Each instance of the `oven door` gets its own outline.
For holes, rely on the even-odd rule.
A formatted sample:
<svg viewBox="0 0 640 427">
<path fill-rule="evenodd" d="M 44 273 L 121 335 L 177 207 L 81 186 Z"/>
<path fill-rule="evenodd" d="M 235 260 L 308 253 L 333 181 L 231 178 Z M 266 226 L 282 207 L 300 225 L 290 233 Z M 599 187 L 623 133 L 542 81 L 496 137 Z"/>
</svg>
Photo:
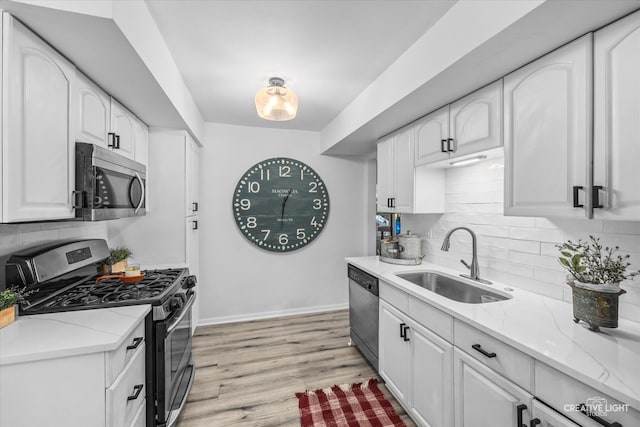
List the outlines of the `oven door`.
<svg viewBox="0 0 640 427">
<path fill-rule="evenodd" d="M 196 293 L 192 293 L 176 318 L 170 318 L 165 322 L 161 322 L 156 325 L 156 335 L 158 339 L 159 349 L 156 360 L 157 366 L 157 407 L 158 426 L 173 426 L 186 400 L 194 379 L 195 369 L 192 359 L 192 308 Z M 160 340 L 164 336 L 164 341 Z"/>
</svg>

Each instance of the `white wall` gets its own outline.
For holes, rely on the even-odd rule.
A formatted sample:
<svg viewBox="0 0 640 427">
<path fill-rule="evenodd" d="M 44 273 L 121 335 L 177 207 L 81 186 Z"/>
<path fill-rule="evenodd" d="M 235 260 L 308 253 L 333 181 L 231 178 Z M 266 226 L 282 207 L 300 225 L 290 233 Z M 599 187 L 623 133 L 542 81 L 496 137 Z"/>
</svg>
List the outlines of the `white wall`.
<svg viewBox="0 0 640 427">
<path fill-rule="evenodd" d="M 366 160 L 322 156 L 319 132 L 244 127 L 210 123 L 205 126 L 205 145 L 200 151 L 200 189 L 201 265 L 199 278 L 201 313 L 200 324 L 214 323 L 348 307 L 348 297 L 344 257 L 364 255 L 370 252 L 367 247 L 367 210 L 368 196 L 366 191 L 369 172 Z M 249 167 L 270 157 L 290 157 L 306 163 L 319 173 L 327 187 L 331 203 L 328 223 L 318 238 L 301 250 L 283 254 L 264 251 L 247 241 L 236 227 L 232 214 L 232 194 L 238 180 Z"/>
<path fill-rule="evenodd" d="M 402 215 L 402 231 L 409 229 L 422 235 L 432 231 L 432 238 L 423 240 L 423 249 L 427 261 L 465 271 L 459 259 L 471 260 L 471 240 L 469 234 L 463 231 L 456 231 L 452 236 L 450 252 L 439 250 L 447 230 L 459 226 L 469 226 L 478 236 L 478 253 L 481 277 L 511 285 L 555 298 L 571 301 L 571 291 L 565 280 L 566 273 L 557 260 L 558 250 L 555 245 L 568 239 L 575 240 L 593 235 L 600 238 L 605 245 L 620 247 L 621 254 L 630 254 L 631 268 L 640 270 L 640 222 L 610 221 L 579 219 L 563 219 L 503 216 L 503 159 L 499 158 L 464 167 L 446 169 L 446 213 L 442 215 Z M 620 297 L 620 317 L 640 321 L 640 277 L 634 281 L 624 281 L 621 287 L 628 292 Z"/>
</svg>

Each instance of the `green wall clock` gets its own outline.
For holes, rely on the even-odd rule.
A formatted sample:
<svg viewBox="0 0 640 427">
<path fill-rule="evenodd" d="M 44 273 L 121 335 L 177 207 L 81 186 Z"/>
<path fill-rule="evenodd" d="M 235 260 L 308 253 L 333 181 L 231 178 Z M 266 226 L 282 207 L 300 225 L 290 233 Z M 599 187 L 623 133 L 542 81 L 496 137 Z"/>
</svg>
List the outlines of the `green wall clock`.
<svg viewBox="0 0 640 427">
<path fill-rule="evenodd" d="M 320 176 L 310 167 L 303 162 L 289 158 L 278 157 L 261 161 L 247 170 L 237 183 L 233 196 L 233 213 L 236 224 L 245 238 L 262 249 L 275 252 L 288 252 L 301 249 L 317 238 L 327 223 L 330 205 L 328 191 Z"/>
</svg>

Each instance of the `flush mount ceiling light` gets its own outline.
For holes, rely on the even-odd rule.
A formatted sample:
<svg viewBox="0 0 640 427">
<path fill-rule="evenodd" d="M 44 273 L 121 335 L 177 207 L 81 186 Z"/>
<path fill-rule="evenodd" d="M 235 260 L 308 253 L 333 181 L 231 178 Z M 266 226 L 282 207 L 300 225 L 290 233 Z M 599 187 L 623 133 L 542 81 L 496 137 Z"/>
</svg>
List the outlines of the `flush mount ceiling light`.
<svg viewBox="0 0 640 427">
<path fill-rule="evenodd" d="M 285 121 L 293 119 L 296 115 L 298 104 L 298 99 L 294 92 L 284 86 L 284 79 L 277 77 L 273 77 L 269 79 L 269 86 L 258 91 L 255 97 L 255 103 L 258 115 L 264 119 L 274 121 Z"/>
<path fill-rule="evenodd" d="M 478 156 L 462 160 L 451 162 L 450 163 L 451 166 L 461 166 L 470 164 L 481 161 L 482 160 L 487 159 L 487 155 L 480 155 Z"/>
</svg>

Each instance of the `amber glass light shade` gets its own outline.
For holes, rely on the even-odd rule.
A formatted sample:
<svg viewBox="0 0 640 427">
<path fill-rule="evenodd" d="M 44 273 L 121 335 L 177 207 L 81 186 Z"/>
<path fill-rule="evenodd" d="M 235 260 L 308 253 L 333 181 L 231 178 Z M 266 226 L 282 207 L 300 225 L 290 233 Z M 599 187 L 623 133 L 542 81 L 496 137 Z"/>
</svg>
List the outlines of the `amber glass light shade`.
<svg viewBox="0 0 640 427">
<path fill-rule="evenodd" d="M 269 79 L 269 86 L 261 89 L 257 93 L 255 97 L 255 103 L 257 112 L 260 117 L 267 120 L 276 121 L 286 121 L 295 118 L 298 107 L 298 99 L 294 92 L 284 86 L 284 80 L 280 78 L 275 77 Z"/>
</svg>

